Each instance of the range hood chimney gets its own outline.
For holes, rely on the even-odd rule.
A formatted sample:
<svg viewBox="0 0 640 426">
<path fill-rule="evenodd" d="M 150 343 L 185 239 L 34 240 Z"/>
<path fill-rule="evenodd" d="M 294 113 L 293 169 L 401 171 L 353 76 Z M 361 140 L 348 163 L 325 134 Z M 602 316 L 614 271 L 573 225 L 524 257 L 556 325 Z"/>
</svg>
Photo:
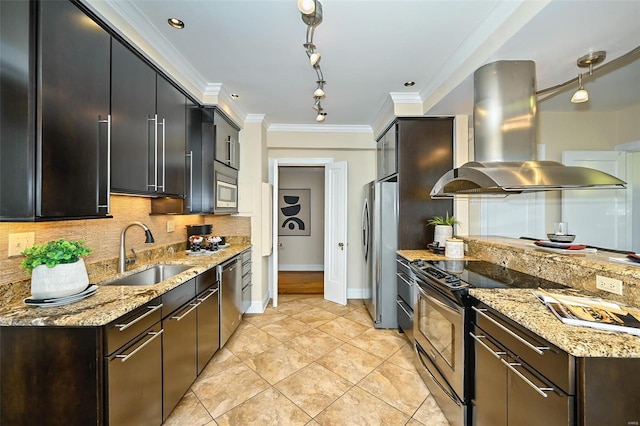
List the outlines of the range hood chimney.
<svg viewBox="0 0 640 426">
<path fill-rule="evenodd" d="M 569 189 L 598 188 L 624 188 L 625 182 L 601 171 L 583 167 L 566 166 L 561 163 L 552 161 L 536 161 L 537 100 L 536 95 L 535 62 L 531 61 L 497 61 L 483 66 L 474 73 L 474 146 L 476 161 L 467 163 L 448 172 L 438 180 L 431 192 L 431 198 L 449 198 L 457 196 L 485 195 L 504 196 L 518 193 Z"/>
</svg>

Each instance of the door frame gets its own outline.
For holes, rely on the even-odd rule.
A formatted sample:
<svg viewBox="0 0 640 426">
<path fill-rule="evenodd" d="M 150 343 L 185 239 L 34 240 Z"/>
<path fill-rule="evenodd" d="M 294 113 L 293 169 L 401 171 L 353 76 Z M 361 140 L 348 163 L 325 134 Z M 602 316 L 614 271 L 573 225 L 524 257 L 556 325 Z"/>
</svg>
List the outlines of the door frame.
<svg viewBox="0 0 640 426">
<path fill-rule="evenodd" d="M 283 158 L 269 158 L 269 183 L 273 185 L 272 226 L 273 249 L 268 269 L 269 283 L 269 295 L 272 300 L 273 307 L 278 307 L 278 231 L 279 227 L 278 220 L 279 173 L 279 167 L 296 166 L 314 166 L 318 167 L 333 163 L 334 159 L 330 157 L 308 158 L 294 158 L 287 157 Z M 327 192 L 330 188 L 325 188 L 325 196 L 327 196 Z M 325 229 L 325 241 L 326 239 L 326 227 Z"/>
</svg>

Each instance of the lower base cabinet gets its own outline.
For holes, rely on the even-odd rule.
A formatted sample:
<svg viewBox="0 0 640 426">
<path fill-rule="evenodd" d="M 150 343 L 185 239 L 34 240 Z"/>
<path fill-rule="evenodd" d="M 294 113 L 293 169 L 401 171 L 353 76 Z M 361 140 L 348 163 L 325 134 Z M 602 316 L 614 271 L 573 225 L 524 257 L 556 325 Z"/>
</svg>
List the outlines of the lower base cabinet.
<svg viewBox="0 0 640 426">
<path fill-rule="evenodd" d="M 105 326 L 93 327 L 54 327 L 24 326 L 0 327 L 0 425 L 43 426 L 85 426 L 89 425 L 130 426 L 160 426 L 176 406 L 219 347 L 219 309 L 218 276 L 214 267 Z"/>
<path fill-rule="evenodd" d="M 162 368 L 163 390 L 163 412 L 162 421 L 166 419 L 195 380 L 197 372 L 197 322 L 196 311 L 198 305 L 194 299 L 187 304 L 162 320 L 162 326 L 164 334 Z"/>
<path fill-rule="evenodd" d="M 569 426 L 640 425 L 640 405 L 637 400 L 640 393 L 640 383 L 635 372 L 640 371 L 640 358 L 575 357 L 542 338 L 481 303 L 473 307 L 475 314 L 475 323 L 471 328 L 469 335 L 474 342 L 475 386 L 472 400 L 473 426 L 536 426 L 540 425 Z"/>
</svg>

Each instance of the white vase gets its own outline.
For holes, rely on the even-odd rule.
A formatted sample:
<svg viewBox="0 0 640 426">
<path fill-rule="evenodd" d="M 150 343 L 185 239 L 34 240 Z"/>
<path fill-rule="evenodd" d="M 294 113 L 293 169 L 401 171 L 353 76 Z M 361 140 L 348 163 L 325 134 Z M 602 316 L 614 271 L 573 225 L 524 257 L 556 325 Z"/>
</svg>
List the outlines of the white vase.
<svg viewBox="0 0 640 426">
<path fill-rule="evenodd" d="M 436 225 L 434 233 L 434 243 L 437 242 L 439 243 L 439 247 L 445 247 L 447 239 L 452 237 L 453 233 L 453 227 L 448 225 Z"/>
<path fill-rule="evenodd" d="M 31 296 L 35 299 L 45 299 L 58 298 L 72 295 L 83 291 L 89 284 L 89 279 L 83 259 L 79 259 L 77 262 L 69 264 L 60 264 L 50 268 L 45 265 L 40 265 L 33 269 L 31 279 Z"/>
</svg>

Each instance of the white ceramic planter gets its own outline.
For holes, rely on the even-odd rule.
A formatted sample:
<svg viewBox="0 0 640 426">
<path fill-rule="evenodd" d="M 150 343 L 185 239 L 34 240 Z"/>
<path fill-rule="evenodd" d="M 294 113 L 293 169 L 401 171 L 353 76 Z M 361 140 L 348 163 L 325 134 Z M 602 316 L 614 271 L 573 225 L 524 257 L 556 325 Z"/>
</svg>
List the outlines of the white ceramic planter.
<svg viewBox="0 0 640 426">
<path fill-rule="evenodd" d="M 440 247 L 445 247 L 447 239 L 452 237 L 453 233 L 453 227 L 448 225 L 436 225 L 434 233 L 434 242 L 438 242 Z"/>
<path fill-rule="evenodd" d="M 86 288 L 89 284 L 89 279 L 83 259 L 79 259 L 77 262 L 70 264 L 61 264 L 49 269 L 46 265 L 40 265 L 33 269 L 31 279 L 31 294 L 33 299 L 43 299 L 58 298 L 72 295 L 80 292 Z"/>
</svg>

